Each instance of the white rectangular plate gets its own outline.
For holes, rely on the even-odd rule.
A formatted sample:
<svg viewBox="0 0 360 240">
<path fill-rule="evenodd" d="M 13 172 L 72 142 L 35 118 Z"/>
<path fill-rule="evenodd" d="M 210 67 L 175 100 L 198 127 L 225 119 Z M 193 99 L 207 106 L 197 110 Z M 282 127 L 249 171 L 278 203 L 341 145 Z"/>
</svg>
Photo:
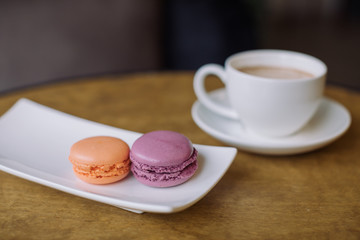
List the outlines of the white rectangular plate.
<svg viewBox="0 0 360 240">
<path fill-rule="evenodd" d="M 71 164 L 68 160 L 68 156 L 71 145 L 82 138 L 101 135 L 112 136 L 120 138 L 127 142 L 130 147 L 141 134 L 101 124 L 76 117 L 50 108 L 31 101 L 27 99 L 21 99 L 0 118 L 0 170 L 4 171 L 22 178 L 78 196 L 112 205 L 128 210 L 140 213 L 144 212 L 169 213 L 181 211 L 193 205 L 209 192 L 223 176 L 231 164 L 237 152 L 236 148 L 210 146 L 194 144 L 199 153 L 199 167 L 195 175 L 186 183 L 170 188 L 152 188 L 139 183 L 131 174 L 123 180 L 116 183 L 105 185 L 91 185 L 77 179 L 73 173 Z"/>
</svg>

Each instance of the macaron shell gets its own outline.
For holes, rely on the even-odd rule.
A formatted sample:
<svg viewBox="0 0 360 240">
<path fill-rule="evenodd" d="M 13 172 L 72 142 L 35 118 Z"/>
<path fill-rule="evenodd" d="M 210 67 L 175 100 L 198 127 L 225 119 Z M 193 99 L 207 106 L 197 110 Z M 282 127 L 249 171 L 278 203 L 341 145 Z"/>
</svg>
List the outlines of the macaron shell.
<svg viewBox="0 0 360 240">
<path fill-rule="evenodd" d="M 92 184 L 96 184 L 99 185 L 113 183 L 123 179 L 124 178 L 128 175 L 129 171 L 125 173 L 115 176 L 111 176 L 98 178 L 80 174 L 76 171 L 74 171 L 75 175 L 80 179 L 85 182 Z"/>
<path fill-rule="evenodd" d="M 129 146 L 125 142 L 120 139 L 112 137 L 104 136 L 97 136 L 83 139 L 77 142 L 71 147 L 70 151 L 69 160 L 74 164 L 101 165 L 111 165 L 115 163 L 129 158 Z"/>
<path fill-rule="evenodd" d="M 131 151 L 132 161 L 134 161 L 152 166 L 169 166 L 178 165 L 190 158 L 193 152 L 193 148 L 192 144 L 188 138 L 181 134 L 176 132 L 162 130 L 164 131 L 156 131 L 145 134 L 136 140 L 132 146 Z"/>
</svg>

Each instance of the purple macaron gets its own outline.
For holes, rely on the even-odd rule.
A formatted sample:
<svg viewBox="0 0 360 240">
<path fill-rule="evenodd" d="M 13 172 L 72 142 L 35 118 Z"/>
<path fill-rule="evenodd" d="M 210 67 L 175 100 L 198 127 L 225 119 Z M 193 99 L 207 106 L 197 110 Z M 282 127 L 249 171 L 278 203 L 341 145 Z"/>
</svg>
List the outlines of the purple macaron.
<svg viewBox="0 0 360 240">
<path fill-rule="evenodd" d="M 131 170 L 138 181 L 146 185 L 153 187 L 169 187 L 178 185 L 183 183 L 192 177 L 197 169 L 198 165 L 197 160 L 197 151 L 193 146 L 190 140 L 182 134 L 176 132 L 163 130 L 146 133 L 135 141 L 130 150 Z"/>
</svg>

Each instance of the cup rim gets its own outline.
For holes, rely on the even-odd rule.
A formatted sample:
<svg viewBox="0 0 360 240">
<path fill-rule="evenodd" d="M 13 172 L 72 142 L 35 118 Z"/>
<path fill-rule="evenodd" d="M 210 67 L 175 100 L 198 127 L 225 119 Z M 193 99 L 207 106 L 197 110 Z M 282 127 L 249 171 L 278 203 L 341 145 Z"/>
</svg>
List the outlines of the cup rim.
<svg viewBox="0 0 360 240">
<path fill-rule="evenodd" d="M 319 73 L 312 77 L 301 78 L 295 79 L 280 79 L 285 81 L 283 82 L 290 82 L 285 80 L 291 80 L 291 82 L 298 81 L 309 81 L 320 78 L 324 77 L 327 73 L 327 67 L 325 63 L 321 60 L 313 56 L 304 53 L 293 51 L 288 50 L 272 49 L 256 49 L 254 50 L 249 50 L 236 53 L 231 55 L 226 59 L 225 64 L 225 68 L 230 69 L 230 70 L 239 74 L 247 76 L 249 78 L 260 80 L 269 81 L 279 81 L 279 79 L 275 78 L 261 77 L 245 73 L 238 70 L 232 65 L 233 61 L 238 58 L 242 56 L 247 55 L 252 56 L 250 55 L 271 54 L 279 54 L 301 58 L 305 58 L 311 61 L 316 62 L 321 69 Z"/>
</svg>

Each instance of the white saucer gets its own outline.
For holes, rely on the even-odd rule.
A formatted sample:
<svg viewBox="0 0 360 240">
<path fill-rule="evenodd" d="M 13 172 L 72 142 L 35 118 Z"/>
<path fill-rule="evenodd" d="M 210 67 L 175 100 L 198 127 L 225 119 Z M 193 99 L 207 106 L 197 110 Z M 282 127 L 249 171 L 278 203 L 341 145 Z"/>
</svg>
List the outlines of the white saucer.
<svg viewBox="0 0 360 240">
<path fill-rule="evenodd" d="M 279 138 L 268 138 L 255 135 L 247 131 L 238 121 L 221 116 L 209 110 L 198 101 L 195 102 L 192 107 L 192 117 L 196 124 L 204 131 L 213 137 L 223 142 L 228 145 L 233 146 L 246 151 L 263 154 L 280 155 L 286 155 L 302 153 L 317 149 L 326 145 L 332 142 L 344 134 L 349 127 L 351 122 L 351 116 L 347 109 L 336 101 L 324 98 L 320 106 L 318 111 L 309 123 L 302 129 L 295 134 L 287 137 Z M 210 93 L 210 96 L 216 101 L 223 105 L 229 105 L 224 89 L 219 89 Z"/>
</svg>

